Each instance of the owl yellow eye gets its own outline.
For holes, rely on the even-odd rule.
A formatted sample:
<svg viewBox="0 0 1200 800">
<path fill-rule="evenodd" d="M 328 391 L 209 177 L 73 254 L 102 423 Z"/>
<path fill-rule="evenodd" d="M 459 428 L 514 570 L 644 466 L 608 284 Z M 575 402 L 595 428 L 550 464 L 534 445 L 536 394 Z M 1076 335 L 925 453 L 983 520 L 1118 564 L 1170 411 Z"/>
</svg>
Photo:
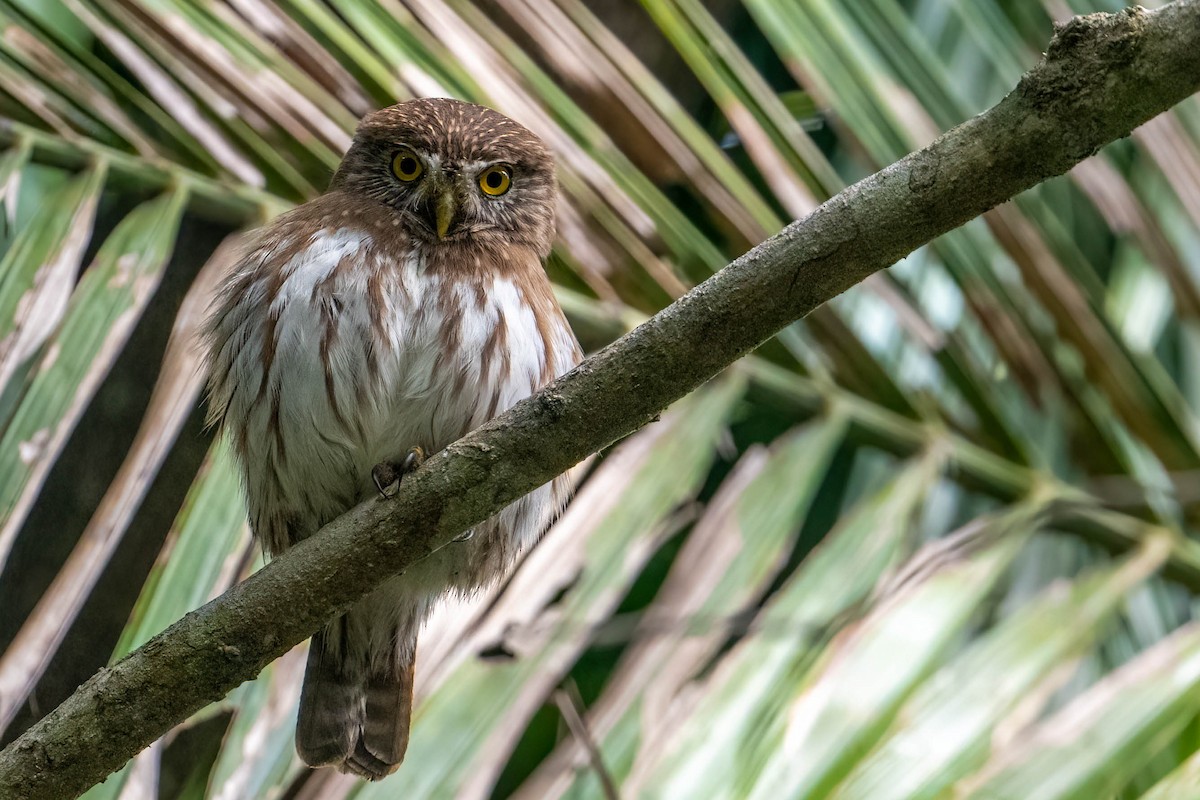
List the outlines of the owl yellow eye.
<svg viewBox="0 0 1200 800">
<path fill-rule="evenodd" d="M 392 163 L 392 170 L 396 177 L 404 182 L 413 182 L 423 174 L 423 165 L 412 151 L 407 149 L 402 149 L 395 154 Z"/>
<path fill-rule="evenodd" d="M 482 172 L 479 177 L 479 187 L 487 195 L 495 197 L 505 194 L 510 189 L 512 180 L 509 168 L 502 166 L 492 166 Z"/>
</svg>

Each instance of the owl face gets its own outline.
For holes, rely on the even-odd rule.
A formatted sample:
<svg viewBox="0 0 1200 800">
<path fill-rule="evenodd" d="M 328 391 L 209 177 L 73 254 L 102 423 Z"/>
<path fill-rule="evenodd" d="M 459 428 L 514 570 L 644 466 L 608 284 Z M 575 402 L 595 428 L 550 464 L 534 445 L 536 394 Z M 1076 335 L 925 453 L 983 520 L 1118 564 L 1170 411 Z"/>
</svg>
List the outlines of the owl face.
<svg viewBox="0 0 1200 800">
<path fill-rule="evenodd" d="M 362 119 L 350 148 L 332 181 L 331 188 L 388 205 L 401 217 L 409 235 L 435 246 L 460 242 L 531 245 L 542 256 L 548 254 L 554 233 L 554 170 L 552 158 L 540 140 L 521 125 L 490 109 L 452 99 L 417 99 L 375 112 Z"/>
</svg>

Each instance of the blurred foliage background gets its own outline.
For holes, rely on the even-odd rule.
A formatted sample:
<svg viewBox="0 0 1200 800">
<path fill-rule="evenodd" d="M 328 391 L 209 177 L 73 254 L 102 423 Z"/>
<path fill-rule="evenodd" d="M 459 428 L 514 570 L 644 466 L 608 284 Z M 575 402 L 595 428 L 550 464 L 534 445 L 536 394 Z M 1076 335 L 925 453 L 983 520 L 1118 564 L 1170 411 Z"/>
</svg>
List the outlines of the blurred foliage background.
<svg viewBox="0 0 1200 800">
<path fill-rule="evenodd" d="M 1194 798 L 1200 775 L 1200 626 L 1191 620 L 1200 583 L 1200 154 L 1200 104 L 1193 98 L 1054 180 L 947 235 L 798 323 L 600 460 L 570 510 L 505 587 L 437 614 L 423 640 L 414 736 L 404 769 L 378 786 L 302 768 L 291 746 L 303 652 L 294 652 L 151 747 L 87 798 L 872 798 Z M 1121 5 L 1103 0 L 486 0 L 0 0 L 0 728 L 9 742 L 95 671 L 257 567 L 228 453 L 201 426 L 201 380 L 193 334 L 237 232 L 322 191 L 362 113 L 416 95 L 451 95 L 491 105 L 537 131 L 558 155 L 562 184 L 560 239 L 549 269 L 585 348 L 599 348 L 795 217 L 1001 98 L 1047 46 L 1056 20 Z"/>
</svg>

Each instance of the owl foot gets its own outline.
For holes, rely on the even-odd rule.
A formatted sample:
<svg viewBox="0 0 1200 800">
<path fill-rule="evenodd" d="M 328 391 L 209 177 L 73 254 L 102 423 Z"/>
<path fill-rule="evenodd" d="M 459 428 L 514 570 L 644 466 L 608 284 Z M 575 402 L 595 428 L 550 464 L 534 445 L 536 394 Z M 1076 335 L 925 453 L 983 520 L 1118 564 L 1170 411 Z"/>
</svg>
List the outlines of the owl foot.
<svg viewBox="0 0 1200 800">
<path fill-rule="evenodd" d="M 373 467 L 371 473 L 372 480 L 381 498 L 386 499 L 394 497 L 404 476 L 412 473 L 423 464 L 426 459 L 426 455 L 423 449 L 419 445 L 411 447 L 401 462 L 381 462 Z"/>
</svg>

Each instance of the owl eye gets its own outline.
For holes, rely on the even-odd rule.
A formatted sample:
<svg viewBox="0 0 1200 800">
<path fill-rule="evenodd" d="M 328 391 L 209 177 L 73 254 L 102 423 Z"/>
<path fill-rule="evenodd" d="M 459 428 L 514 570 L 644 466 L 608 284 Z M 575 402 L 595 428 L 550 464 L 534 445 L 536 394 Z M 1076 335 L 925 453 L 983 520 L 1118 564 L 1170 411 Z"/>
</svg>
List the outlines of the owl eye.
<svg viewBox="0 0 1200 800">
<path fill-rule="evenodd" d="M 423 174 L 423 165 L 412 151 L 406 148 L 395 153 L 392 162 L 392 171 L 398 179 L 406 183 L 414 181 Z"/>
<path fill-rule="evenodd" d="M 497 197 L 504 194 L 510 189 L 512 180 L 511 171 L 508 167 L 497 165 L 488 168 L 481 173 L 478 180 L 480 189 L 488 196 Z"/>
</svg>

